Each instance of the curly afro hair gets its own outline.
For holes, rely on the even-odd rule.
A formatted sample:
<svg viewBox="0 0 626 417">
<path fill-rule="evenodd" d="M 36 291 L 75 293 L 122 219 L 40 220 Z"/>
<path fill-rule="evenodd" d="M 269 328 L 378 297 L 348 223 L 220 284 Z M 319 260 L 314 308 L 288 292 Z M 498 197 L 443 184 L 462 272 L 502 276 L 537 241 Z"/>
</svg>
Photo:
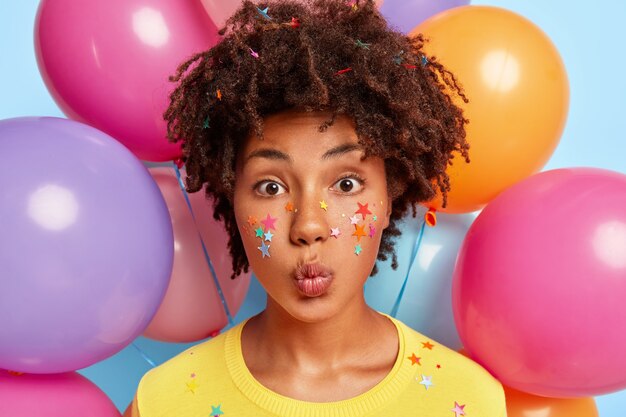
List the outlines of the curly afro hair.
<svg viewBox="0 0 626 417">
<path fill-rule="evenodd" d="M 453 74 L 422 50 L 425 40 L 422 35 L 407 36 L 390 27 L 378 11 L 373 0 L 275 0 L 255 2 L 245 0 L 219 32 L 224 38 L 210 50 L 196 54 L 180 65 L 170 80 L 177 83 L 164 116 L 167 122 L 168 139 L 172 142 L 182 141 L 183 160 L 186 168 L 186 192 L 197 192 L 206 184 L 206 196 L 214 201 L 214 219 L 223 221 L 230 238 L 228 245 L 233 263 L 233 278 L 250 268 L 237 227 L 232 202 L 235 180 L 235 159 L 243 141 L 254 133 L 263 138 L 263 117 L 292 108 L 308 111 L 328 111 L 331 115 L 318 129 L 323 133 L 340 114 L 348 116 L 355 122 L 357 135 L 366 155 L 384 158 L 389 193 L 392 200 L 390 222 L 383 234 L 377 259 L 385 261 L 391 254 L 393 269 L 398 268 L 392 240 L 401 233 L 395 222 L 404 216 L 411 205 L 415 217 L 417 203 L 430 201 L 435 195 L 437 186 L 443 195 L 444 207 L 450 186 L 446 170 L 457 150 L 469 164 L 469 145 L 465 140 L 465 120 L 461 109 L 453 103 L 452 94 L 467 99 Z"/>
</svg>

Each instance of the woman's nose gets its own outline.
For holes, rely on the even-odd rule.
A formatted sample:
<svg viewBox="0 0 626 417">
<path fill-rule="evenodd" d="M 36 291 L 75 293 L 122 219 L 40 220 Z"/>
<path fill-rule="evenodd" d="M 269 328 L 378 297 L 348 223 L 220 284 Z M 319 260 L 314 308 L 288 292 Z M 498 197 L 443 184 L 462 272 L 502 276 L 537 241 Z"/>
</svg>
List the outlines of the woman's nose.
<svg viewBox="0 0 626 417">
<path fill-rule="evenodd" d="M 308 199 L 300 204 L 296 205 L 297 209 L 294 213 L 293 220 L 290 231 L 290 238 L 294 244 L 301 245 L 310 245 L 316 242 L 324 242 L 329 236 L 330 230 L 328 226 L 326 210 L 321 207 L 319 202 L 312 199 Z"/>
</svg>

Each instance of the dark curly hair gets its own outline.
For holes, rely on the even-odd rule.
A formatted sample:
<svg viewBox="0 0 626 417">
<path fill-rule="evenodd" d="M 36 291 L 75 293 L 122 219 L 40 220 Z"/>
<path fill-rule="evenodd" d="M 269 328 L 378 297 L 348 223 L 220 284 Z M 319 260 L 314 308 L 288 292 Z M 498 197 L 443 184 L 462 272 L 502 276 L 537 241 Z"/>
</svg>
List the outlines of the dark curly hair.
<svg viewBox="0 0 626 417">
<path fill-rule="evenodd" d="M 453 103 L 451 95 L 456 94 L 468 102 L 453 74 L 422 50 L 425 40 L 421 34 L 409 37 L 390 27 L 378 11 L 373 0 L 274 0 L 257 2 L 245 0 L 219 32 L 224 38 L 212 48 L 193 56 L 179 66 L 171 81 L 178 83 L 170 98 L 170 105 L 164 115 L 167 122 L 168 139 L 172 142 L 182 141 L 183 161 L 186 167 L 186 191 L 198 192 L 206 182 L 206 195 L 214 200 L 214 219 L 223 221 L 230 236 L 229 248 L 233 263 L 233 278 L 248 269 L 249 265 L 237 227 L 232 202 L 235 180 L 235 159 L 242 142 L 253 133 L 263 138 L 263 117 L 291 108 L 307 111 L 328 111 L 333 115 L 318 128 L 323 133 L 341 113 L 348 116 L 356 123 L 356 132 L 366 157 L 372 155 L 384 158 L 389 193 L 392 200 L 392 211 L 389 225 L 383 233 L 377 259 L 385 261 L 392 254 L 392 269 L 398 268 L 392 240 L 401 233 L 396 224 L 411 206 L 415 217 L 417 203 L 430 201 L 435 195 L 437 186 L 442 193 L 444 208 L 450 185 L 445 169 L 458 150 L 469 164 L 468 144 L 465 140 L 465 120 L 461 109 Z"/>
</svg>

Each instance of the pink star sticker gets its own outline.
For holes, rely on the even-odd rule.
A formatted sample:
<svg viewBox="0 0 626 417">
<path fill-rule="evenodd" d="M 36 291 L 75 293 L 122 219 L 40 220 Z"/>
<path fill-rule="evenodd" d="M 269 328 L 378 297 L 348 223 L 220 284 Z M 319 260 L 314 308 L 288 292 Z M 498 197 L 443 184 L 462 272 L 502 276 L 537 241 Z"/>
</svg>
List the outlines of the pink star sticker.
<svg viewBox="0 0 626 417">
<path fill-rule="evenodd" d="M 349 216 L 352 225 L 353 225 L 357 224 L 359 220 L 357 216 L 358 215 L 354 215 L 350 217 Z"/>
<path fill-rule="evenodd" d="M 276 223 L 277 218 L 272 218 L 268 212 L 266 219 L 262 220 L 261 222 L 265 227 L 266 230 L 276 230 L 274 226 L 275 221 Z"/>
<path fill-rule="evenodd" d="M 455 412 L 456 416 L 457 417 L 464 415 L 465 415 L 464 408 L 467 405 L 459 405 L 455 400 L 455 408 L 451 410 L 454 412 Z"/>
<path fill-rule="evenodd" d="M 331 232 L 330 235 L 336 238 L 341 234 L 339 227 L 335 228 L 331 228 Z"/>
<path fill-rule="evenodd" d="M 375 227 L 371 224 L 369 224 L 369 232 L 368 236 L 371 238 L 375 235 L 376 231 Z"/>
</svg>

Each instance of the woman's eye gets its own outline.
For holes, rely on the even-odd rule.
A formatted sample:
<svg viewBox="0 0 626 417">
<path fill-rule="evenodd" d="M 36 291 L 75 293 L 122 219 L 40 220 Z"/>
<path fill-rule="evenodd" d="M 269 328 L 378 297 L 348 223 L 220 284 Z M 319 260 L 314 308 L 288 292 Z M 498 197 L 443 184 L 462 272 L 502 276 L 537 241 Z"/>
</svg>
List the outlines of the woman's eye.
<svg viewBox="0 0 626 417">
<path fill-rule="evenodd" d="M 361 190 L 364 181 L 360 179 L 353 177 L 345 177 L 336 182 L 333 188 L 334 188 L 344 193 L 355 193 Z"/>
<path fill-rule="evenodd" d="M 284 187 L 278 183 L 274 181 L 265 180 L 258 183 L 256 187 L 256 191 L 260 194 L 266 196 L 272 196 L 281 194 L 286 191 Z"/>
</svg>

